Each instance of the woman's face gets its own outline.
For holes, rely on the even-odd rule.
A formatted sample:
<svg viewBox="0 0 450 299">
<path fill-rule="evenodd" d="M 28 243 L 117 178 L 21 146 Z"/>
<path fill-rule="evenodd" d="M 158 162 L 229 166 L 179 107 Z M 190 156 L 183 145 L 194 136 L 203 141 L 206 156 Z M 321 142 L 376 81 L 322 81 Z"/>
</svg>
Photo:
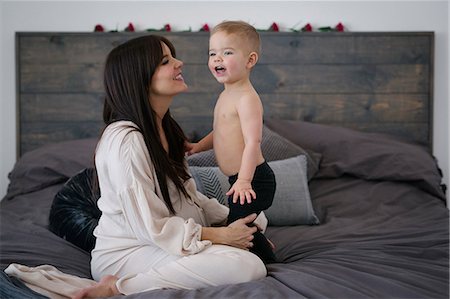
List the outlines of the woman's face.
<svg viewBox="0 0 450 299">
<path fill-rule="evenodd" d="M 173 57 L 168 46 L 164 43 L 161 43 L 163 51 L 163 58 L 160 64 L 157 68 L 152 78 L 150 89 L 150 96 L 152 100 L 159 97 L 172 97 L 178 94 L 187 90 L 187 86 L 182 76 L 182 70 L 183 62 Z"/>
</svg>

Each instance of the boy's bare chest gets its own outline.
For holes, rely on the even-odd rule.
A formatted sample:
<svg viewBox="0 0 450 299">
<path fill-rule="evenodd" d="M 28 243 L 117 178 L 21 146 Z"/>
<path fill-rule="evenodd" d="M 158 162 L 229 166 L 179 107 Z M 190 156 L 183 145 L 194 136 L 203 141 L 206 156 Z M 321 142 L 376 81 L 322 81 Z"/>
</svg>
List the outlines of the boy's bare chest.
<svg viewBox="0 0 450 299">
<path fill-rule="evenodd" d="M 219 98 L 216 104 L 214 111 L 214 121 L 222 123 L 223 122 L 232 122 L 238 120 L 238 115 L 235 102 L 231 99 L 223 98 Z"/>
</svg>

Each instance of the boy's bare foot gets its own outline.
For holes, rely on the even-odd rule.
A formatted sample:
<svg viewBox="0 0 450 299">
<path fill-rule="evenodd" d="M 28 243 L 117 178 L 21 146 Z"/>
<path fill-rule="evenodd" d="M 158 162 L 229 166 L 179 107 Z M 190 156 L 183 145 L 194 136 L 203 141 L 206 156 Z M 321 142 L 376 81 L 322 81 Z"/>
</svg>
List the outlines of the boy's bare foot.
<svg viewBox="0 0 450 299">
<path fill-rule="evenodd" d="M 99 282 L 92 286 L 82 289 L 75 294 L 71 299 L 93 298 L 104 297 L 109 297 L 120 294 L 116 286 L 116 283 L 118 279 L 116 276 L 110 275 L 106 275 L 108 276 L 103 277 Z"/>
</svg>

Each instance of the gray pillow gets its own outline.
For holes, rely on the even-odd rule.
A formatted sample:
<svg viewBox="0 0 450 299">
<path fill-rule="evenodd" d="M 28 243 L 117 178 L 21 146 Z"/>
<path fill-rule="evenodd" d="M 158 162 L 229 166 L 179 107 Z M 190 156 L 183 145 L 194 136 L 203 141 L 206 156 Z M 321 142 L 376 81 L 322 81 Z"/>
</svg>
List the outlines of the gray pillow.
<svg viewBox="0 0 450 299">
<path fill-rule="evenodd" d="M 13 170 L 9 173 L 8 177 L 10 181 L 5 199 L 10 199 L 18 195 L 34 192 L 56 184 L 60 184 L 65 182 L 70 178 L 82 170 L 93 165 L 93 160 L 95 148 L 98 140 L 97 138 L 91 138 L 87 139 L 81 139 L 55 143 L 46 145 L 25 153 L 15 164 Z"/>
<path fill-rule="evenodd" d="M 228 177 L 221 172 L 218 167 L 209 167 L 193 166 L 189 166 L 190 172 L 196 183 L 197 189 L 199 192 L 205 195 L 210 198 L 215 198 L 222 204 L 228 206 L 227 197 L 225 194 L 228 190 L 230 186 L 228 181 Z"/>
<path fill-rule="evenodd" d="M 294 143 L 300 146 L 322 154 L 320 170 L 315 176 L 319 178 L 335 178 L 344 175 L 350 175 L 368 180 L 386 180 L 406 182 L 413 182 L 419 188 L 439 197 L 445 201 L 446 197 L 444 190 L 445 186 L 441 186 L 442 174 L 437 162 L 427 149 L 419 145 L 400 140 L 399 137 L 384 134 L 363 132 L 347 128 L 301 121 L 270 119 L 266 119 L 265 124 Z"/>
<path fill-rule="evenodd" d="M 277 185 L 274 200 L 272 206 L 268 209 L 265 212 L 271 226 L 280 226 L 303 225 L 319 224 L 320 222 L 314 211 L 311 201 L 306 173 L 307 159 L 305 155 L 301 155 L 287 159 L 268 162 L 275 174 Z M 223 204 L 227 205 L 227 198 L 225 194 L 230 188 L 227 177 L 216 167 L 207 167 L 189 166 L 190 170 L 193 177 L 196 182 L 198 191 L 204 194 L 210 198 L 215 198 Z"/>
<path fill-rule="evenodd" d="M 321 158 L 321 154 L 305 150 L 277 133 L 273 131 L 264 125 L 263 127 L 262 134 L 261 150 L 266 161 L 273 161 L 280 160 L 300 155 L 305 155 L 307 162 L 307 177 L 309 181 L 318 171 Z M 203 166 L 214 167 L 218 166 L 213 149 L 192 155 L 187 158 L 187 161 L 190 166 Z"/>
</svg>

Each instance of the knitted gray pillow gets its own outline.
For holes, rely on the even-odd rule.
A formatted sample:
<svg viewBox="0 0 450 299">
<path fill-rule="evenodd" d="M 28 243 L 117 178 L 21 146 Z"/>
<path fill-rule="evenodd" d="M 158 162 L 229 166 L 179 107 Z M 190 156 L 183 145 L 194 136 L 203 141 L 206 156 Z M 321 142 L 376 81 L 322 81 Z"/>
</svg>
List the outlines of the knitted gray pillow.
<svg viewBox="0 0 450 299">
<path fill-rule="evenodd" d="M 189 166 L 190 172 L 196 183 L 197 189 L 199 192 L 205 195 L 210 198 L 215 198 L 222 204 L 228 206 L 227 197 L 225 194 L 229 188 L 228 178 L 220 171 L 218 167 L 209 167 Z"/>
<path fill-rule="evenodd" d="M 321 154 L 320 154 L 305 150 L 270 129 L 264 125 L 263 127 L 262 136 L 261 149 L 266 162 L 280 160 L 300 155 L 304 155 L 307 160 L 307 177 L 309 181 L 318 171 L 321 158 Z M 188 156 L 187 161 L 190 166 L 203 166 L 214 167 L 218 166 L 215 157 L 214 150 L 209 150 L 207 151 Z"/>
<path fill-rule="evenodd" d="M 277 185 L 273 203 L 271 207 L 264 212 L 269 220 L 269 225 L 276 226 L 304 225 L 319 224 L 320 222 L 313 208 L 309 191 L 306 173 L 307 161 L 305 154 L 286 159 L 268 162 L 275 175 Z M 215 198 L 223 204 L 227 205 L 227 198 L 225 194 L 230 188 L 227 177 L 216 167 L 202 167 L 190 166 L 189 168 L 193 177 L 196 182 L 198 191 L 210 198 Z"/>
</svg>

